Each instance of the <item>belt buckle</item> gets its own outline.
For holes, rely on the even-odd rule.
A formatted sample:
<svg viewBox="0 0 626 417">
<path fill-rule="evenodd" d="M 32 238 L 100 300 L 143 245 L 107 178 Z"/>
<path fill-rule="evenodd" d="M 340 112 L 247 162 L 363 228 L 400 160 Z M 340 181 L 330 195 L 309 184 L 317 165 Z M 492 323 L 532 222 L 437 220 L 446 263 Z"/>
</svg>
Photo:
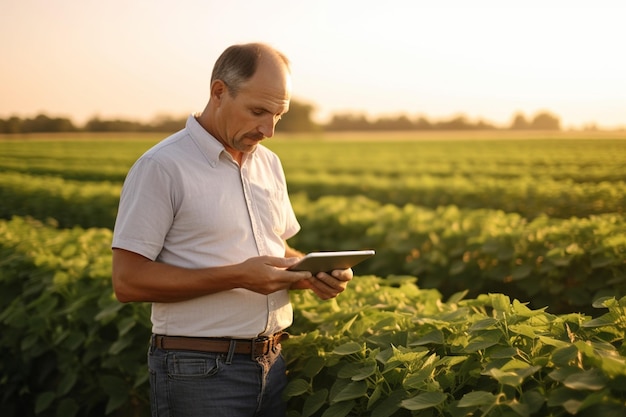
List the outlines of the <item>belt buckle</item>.
<svg viewBox="0 0 626 417">
<path fill-rule="evenodd" d="M 251 340 L 251 356 L 253 360 L 257 358 L 265 355 L 269 353 L 271 349 L 271 339 L 267 336 L 260 336 Z M 262 349 L 261 348 L 261 353 L 257 353 L 257 345 L 261 345 Z"/>
</svg>

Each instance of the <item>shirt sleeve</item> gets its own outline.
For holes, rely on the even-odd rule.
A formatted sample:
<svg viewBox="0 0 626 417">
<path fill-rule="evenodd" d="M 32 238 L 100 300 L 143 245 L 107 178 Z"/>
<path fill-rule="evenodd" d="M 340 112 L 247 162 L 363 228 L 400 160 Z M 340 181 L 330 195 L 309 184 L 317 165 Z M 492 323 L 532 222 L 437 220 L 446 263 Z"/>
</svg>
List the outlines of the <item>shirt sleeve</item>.
<svg viewBox="0 0 626 417">
<path fill-rule="evenodd" d="M 158 162 L 145 156 L 137 161 L 131 169 L 123 185 L 113 237 L 112 247 L 119 248 L 134 252 L 153 260 L 157 258 L 163 247 L 164 240 L 172 224 L 174 213 L 174 199 L 172 183 L 172 178 Z"/>
</svg>

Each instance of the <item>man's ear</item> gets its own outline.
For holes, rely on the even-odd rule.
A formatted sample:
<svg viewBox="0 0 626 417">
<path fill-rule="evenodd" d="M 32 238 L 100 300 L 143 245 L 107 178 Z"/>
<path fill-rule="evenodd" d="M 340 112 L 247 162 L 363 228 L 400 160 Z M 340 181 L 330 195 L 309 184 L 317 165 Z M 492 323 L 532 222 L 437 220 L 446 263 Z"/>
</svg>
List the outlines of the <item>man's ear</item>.
<svg viewBox="0 0 626 417">
<path fill-rule="evenodd" d="M 211 84 L 211 97 L 215 100 L 219 102 L 223 97 L 223 95 L 227 93 L 228 88 L 225 83 L 221 80 L 216 80 Z"/>
</svg>

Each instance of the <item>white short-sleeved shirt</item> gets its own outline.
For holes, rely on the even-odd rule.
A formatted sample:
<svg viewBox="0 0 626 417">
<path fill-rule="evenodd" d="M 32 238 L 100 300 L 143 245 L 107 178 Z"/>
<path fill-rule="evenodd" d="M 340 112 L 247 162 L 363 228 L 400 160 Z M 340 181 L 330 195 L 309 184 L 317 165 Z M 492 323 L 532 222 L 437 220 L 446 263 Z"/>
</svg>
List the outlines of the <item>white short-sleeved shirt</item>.
<svg viewBox="0 0 626 417">
<path fill-rule="evenodd" d="M 112 246 L 134 252 L 156 261 L 188 268 L 201 268 L 235 264 L 258 255 L 285 256 L 284 240 L 296 234 L 300 228 L 289 200 L 282 166 L 276 154 L 259 144 L 253 153 L 245 155 L 241 168 L 219 142 L 201 127 L 192 114 L 188 119 L 185 128 L 157 144 L 138 159 L 129 172 L 122 189 L 117 220 L 115 224 Z M 151 316 L 154 333 L 181 336 L 250 338 L 272 334 L 291 325 L 293 314 L 287 290 L 264 295 L 243 289 L 234 289 L 181 302 L 169 303 L 153 303 Z"/>
</svg>

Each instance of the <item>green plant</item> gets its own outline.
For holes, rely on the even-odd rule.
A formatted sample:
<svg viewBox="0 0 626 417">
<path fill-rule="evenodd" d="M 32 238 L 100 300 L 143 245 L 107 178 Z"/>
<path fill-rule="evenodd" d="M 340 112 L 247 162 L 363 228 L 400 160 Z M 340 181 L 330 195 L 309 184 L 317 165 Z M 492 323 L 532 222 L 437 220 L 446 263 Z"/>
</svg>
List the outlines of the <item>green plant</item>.
<svg viewBox="0 0 626 417">
<path fill-rule="evenodd" d="M 291 381 L 285 394 L 289 400 L 291 416 L 463 416 L 467 415 L 512 416 L 610 415 L 621 415 L 626 404 L 626 394 L 622 387 L 626 377 L 626 363 L 622 352 L 624 324 L 608 325 L 614 315 L 620 314 L 623 320 L 626 299 L 603 301 L 610 310 L 609 316 L 594 320 L 579 314 L 556 316 L 541 310 L 534 310 L 501 294 L 488 294 L 464 301 L 462 292 L 443 303 L 438 292 L 418 289 L 409 278 L 382 280 L 372 277 L 358 277 L 349 292 L 343 293 L 335 302 L 321 303 L 306 294 L 296 294 L 293 301 L 298 308 L 294 333 L 302 332 L 288 341 L 285 351 L 288 357 Z"/>
<path fill-rule="evenodd" d="M 3 237 L 0 247 L 0 330 L 3 336 L 0 342 L 0 355 L 4 358 L 0 365 L 0 406 L 5 416 L 53 416 L 66 417 L 110 414 L 124 410 L 128 416 L 145 411 L 147 400 L 145 358 L 149 336 L 149 310 L 145 304 L 121 304 L 113 298 L 110 282 L 110 251 L 111 231 L 107 229 L 84 229 L 78 228 L 61 230 L 27 219 L 15 218 L 9 222 L 0 222 L 0 233 Z"/>
</svg>

